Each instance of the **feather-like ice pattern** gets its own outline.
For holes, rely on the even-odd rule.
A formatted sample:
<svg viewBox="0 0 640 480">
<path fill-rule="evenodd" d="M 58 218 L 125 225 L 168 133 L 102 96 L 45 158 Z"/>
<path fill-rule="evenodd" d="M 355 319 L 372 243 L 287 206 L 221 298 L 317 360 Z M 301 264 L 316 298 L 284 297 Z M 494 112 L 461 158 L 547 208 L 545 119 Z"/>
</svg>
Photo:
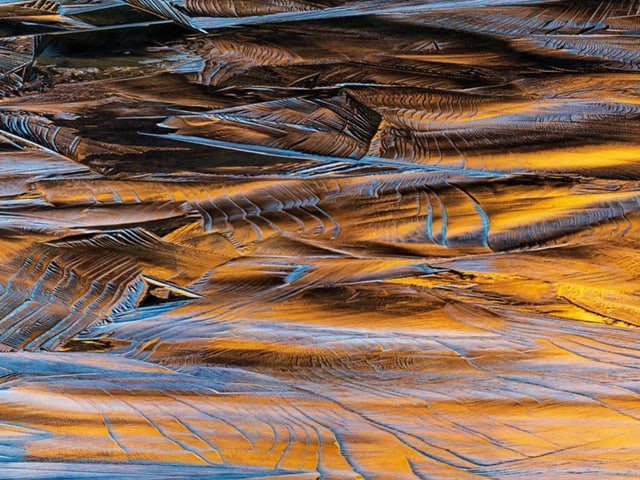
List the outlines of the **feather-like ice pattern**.
<svg viewBox="0 0 640 480">
<path fill-rule="evenodd" d="M 194 28 L 194 25 L 190 17 L 187 16 L 176 7 L 173 2 L 165 0 L 125 0 L 131 5 L 172 21 L 184 27 Z"/>
<path fill-rule="evenodd" d="M 222 141 L 229 141 L 270 147 L 285 150 L 300 151 L 319 155 L 350 158 L 361 158 L 367 153 L 371 139 L 376 131 L 380 116 L 347 94 L 330 98 L 293 98 L 235 108 L 224 109 L 197 115 L 173 117 L 164 122 L 163 126 L 175 128 L 177 134 L 186 136 L 211 138 Z"/>
<path fill-rule="evenodd" d="M 37 50 L 37 46 L 39 37 L 36 36 L 32 37 L 28 36 L 24 37 L 17 36 L 0 39 L 0 97 L 8 96 L 21 89 L 28 78 Z"/>
<path fill-rule="evenodd" d="M 24 112 L 0 112 L 0 129 L 7 134 L 16 136 L 29 142 L 37 147 L 41 147 L 63 155 L 71 159 L 81 159 L 81 154 L 78 149 L 81 139 L 71 129 L 57 126 L 47 118 L 34 115 Z"/>
<path fill-rule="evenodd" d="M 319 9 L 348 3 L 348 0 L 329 0 L 317 1 L 295 0 L 269 0 L 259 3 L 245 0 L 235 1 L 226 0 L 218 1 L 185 0 L 180 4 L 186 11 L 195 16 L 202 16 L 239 17 L 259 15 L 264 15 L 287 12 L 299 12 Z"/>
<path fill-rule="evenodd" d="M 640 1 L 499 0 L 491 1 L 245 0 L 0 0 L 0 478 L 267 478 L 326 479 L 631 478 L 640 470 L 638 393 L 640 204 L 638 48 Z"/>
<path fill-rule="evenodd" d="M 53 349 L 80 332 L 106 320 L 110 315 L 135 307 L 143 288 L 138 267 L 129 259 L 115 255 L 83 254 L 87 251 L 41 246 L 35 246 L 26 252 L 22 252 L 4 268 L 1 302 L 2 306 L 0 344 L 4 349 L 19 350 Z"/>
</svg>

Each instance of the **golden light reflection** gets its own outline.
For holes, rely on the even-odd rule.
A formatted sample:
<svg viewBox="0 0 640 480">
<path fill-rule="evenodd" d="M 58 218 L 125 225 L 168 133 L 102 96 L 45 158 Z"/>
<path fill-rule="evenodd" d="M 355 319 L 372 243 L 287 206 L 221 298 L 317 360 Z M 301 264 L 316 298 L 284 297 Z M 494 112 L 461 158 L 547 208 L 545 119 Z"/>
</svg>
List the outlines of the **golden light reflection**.
<svg viewBox="0 0 640 480">
<path fill-rule="evenodd" d="M 61 0 L 26 2 L 7 0 L 0 4 L 0 478 L 456 479 L 505 478 L 600 479 L 632 475 L 639 471 L 640 282 L 640 173 L 639 2 L 518 1 L 494 2 L 339 0 L 314 1 L 152 0 Z"/>
</svg>

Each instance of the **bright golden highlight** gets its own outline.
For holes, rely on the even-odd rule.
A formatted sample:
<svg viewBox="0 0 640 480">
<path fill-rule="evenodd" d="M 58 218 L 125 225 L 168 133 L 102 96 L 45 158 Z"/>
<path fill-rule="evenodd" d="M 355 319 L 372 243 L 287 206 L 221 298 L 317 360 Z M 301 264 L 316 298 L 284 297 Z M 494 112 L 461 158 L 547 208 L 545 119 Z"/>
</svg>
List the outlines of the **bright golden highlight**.
<svg viewBox="0 0 640 480">
<path fill-rule="evenodd" d="M 4 0 L 0 2 L 0 479 L 33 479 L 319 479 L 599 479 L 640 477 L 640 277 L 640 1 L 470 0 L 315 0 Z"/>
</svg>

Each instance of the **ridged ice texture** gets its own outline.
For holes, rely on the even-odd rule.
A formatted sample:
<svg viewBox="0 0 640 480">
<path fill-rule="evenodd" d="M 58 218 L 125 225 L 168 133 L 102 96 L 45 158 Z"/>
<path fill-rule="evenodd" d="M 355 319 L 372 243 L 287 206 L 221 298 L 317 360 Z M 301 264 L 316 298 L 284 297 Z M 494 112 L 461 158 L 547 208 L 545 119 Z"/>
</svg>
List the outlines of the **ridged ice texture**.
<svg viewBox="0 0 640 480">
<path fill-rule="evenodd" d="M 604 479 L 640 477 L 640 279 L 640 1 L 497 0 L 493 1 L 279 0 L 0 0 L 0 479 L 117 478 L 473 479 L 486 478 Z"/>
</svg>

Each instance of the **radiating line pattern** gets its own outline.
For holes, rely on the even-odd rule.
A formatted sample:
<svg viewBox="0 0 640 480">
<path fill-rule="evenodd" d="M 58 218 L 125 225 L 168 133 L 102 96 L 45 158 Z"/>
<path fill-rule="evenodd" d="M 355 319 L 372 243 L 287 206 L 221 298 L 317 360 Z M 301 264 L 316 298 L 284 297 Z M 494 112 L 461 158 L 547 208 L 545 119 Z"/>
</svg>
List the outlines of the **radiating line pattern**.
<svg viewBox="0 0 640 480">
<path fill-rule="evenodd" d="M 3 0 L 0 9 L 0 477 L 8 479 L 97 478 L 293 478 L 297 479 L 636 478 L 640 475 L 640 283 L 638 277 L 640 237 L 640 1 L 497 0 L 492 1 L 270 0 Z"/>
</svg>

